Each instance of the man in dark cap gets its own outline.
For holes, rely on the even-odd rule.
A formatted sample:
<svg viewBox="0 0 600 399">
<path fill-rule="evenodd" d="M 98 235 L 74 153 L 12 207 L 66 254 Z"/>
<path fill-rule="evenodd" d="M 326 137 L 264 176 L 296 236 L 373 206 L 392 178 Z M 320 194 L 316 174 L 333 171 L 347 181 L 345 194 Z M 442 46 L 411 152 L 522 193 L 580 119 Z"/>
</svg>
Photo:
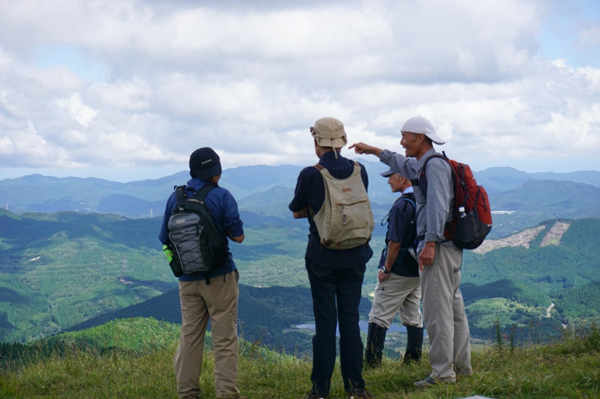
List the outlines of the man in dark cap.
<svg viewBox="0 0 600 399">
<path fill-rule="evenodd" d="M 179 346 L 174 358 L 178 394 L 180 398 L 196 399 L 201 397 L 199 381 L 203 357 L 205 332 L 210 319 L 215 363 L 215 381 L 217 398 L 241 399 L 237 386 L 238 362 L 237 314 L 239 292 L 238 285 L 239 275 L 228 247 L 228 238 L 238 243 L 244 240 L 243 224 L 240 218 L 236 201 L 227 189 L 217 186 L 222 172 L 219 157 L 215 151 L 205 146 L 193 152 L 190 157 L 189 164 L 191 178 L 185 188 L 187 196 L 192 196 L 208 184 L 214 186 L 205 197 L 205 202 L 213 216 L 214 224 L 227 248 L 228 257 L 224 265 L 208 273 L 196 274 L 183 274 L 179 279 L 179 287 L 182 315 L 182 323 Z M 177 197 L 175 191 L 168 199 L 159 238 L 164 245 L 169 241 L 168 221 L 177 204 Z"/>
<path fill-rule="evenodd" d="M 387 216 L 387 230 L 385 240 L 386 245 L 380 259 L 377 287 L 369 316 L 369 324 L 365 358 L 368 365 L 372 367 L 377 367 L 381 365 L 385 339 L 387 331 L 391 326 L 396 314 L 400 314 L 402 324 L 407 328 L 407 343 L 404 359 L 405 363 L 412 361 L 420 361 L 422 353 L 423 327 L 420 309 L 421 294 L 418 263 L 416 259 L 416 206 L 413 188 L 409 180 L 393 168 L 380 174 L 387 178 L 392 192 L 402 194 L 393 204 Z"/>
</svg>

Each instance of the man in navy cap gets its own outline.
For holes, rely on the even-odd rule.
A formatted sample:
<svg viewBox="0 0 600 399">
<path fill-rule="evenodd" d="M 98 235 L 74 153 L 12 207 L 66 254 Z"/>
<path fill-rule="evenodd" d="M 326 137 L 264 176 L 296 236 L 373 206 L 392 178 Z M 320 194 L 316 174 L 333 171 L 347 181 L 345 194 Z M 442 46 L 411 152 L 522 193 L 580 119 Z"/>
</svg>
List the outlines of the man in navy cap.
<svg viewBox="0 0 600 399">
<path fill-rule="evenodd" d="M 229 249 L 228 258 L 223 266 L 207 274 L 185 274 L 179 277 L 179 287 L 182 316 L 182 323 L 179 346 L 174 358 L 178 394 L 180 398 L 193 399 L 201 398 L 199 378 L 202 367 L 205 333 L 210 319 L 215 363 L 215 381 L 217 398 L 241 399 L 237 386 L 238 358 L 237 315 L 239 291 L 238 285 L 239 275 Z M 219 155 L 212 148 L 204 147 L 193 152 L 190 157 L 189 164 L 191 178 L 185 188 L 188 196 L 192 196 L 206 185 L 214 185 L 205 198 L 205 202 L 212 214 L 215 226 L 228 250 L 228 238 L 238 243 L 242 242 L 245 237 L 236 201 L 227 189 L 217 186 L 222 173 Z M 175 191 L 168 199 L 159 238 L 164 245 L 169 242 L 168 221 L 177 204 Z"/>
<path fill-rule="evenodd" d="M 378 367 L 381 363 L 386 333 L 390 327 L 396 314 L 400 313 L 401 321 L 407 330 L 407 342 L 404 362 L 420 361 L 422 352 L 423 328 L 420 306 L 421 295 L 418 262 L 416 258 L 416 206 L 413 188 L 410 181 L 392 168 L 380 174 L 387 178 L 392 192 L 402 194 L 394 203 L 387 217 L 387 231 L 385 241 L 386 245 L 380 259 L 377 287 L 369 316 L 369 323 L 365 359 L 368 365 L 372 367 Z"/>
</svg>

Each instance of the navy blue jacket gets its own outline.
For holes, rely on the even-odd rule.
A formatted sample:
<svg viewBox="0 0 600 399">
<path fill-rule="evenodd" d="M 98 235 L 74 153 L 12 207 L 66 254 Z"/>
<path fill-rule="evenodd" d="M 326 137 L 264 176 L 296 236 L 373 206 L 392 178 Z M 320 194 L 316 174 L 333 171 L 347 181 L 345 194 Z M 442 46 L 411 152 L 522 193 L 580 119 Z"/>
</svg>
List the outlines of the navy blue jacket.
<svg viewBox="0 0 600 399">
<path fill-rule="evenodd" d="M 226 243 L 228 248 L 229 242 L 227 238 L 229 232 L 232 237 L 238 237 L 244 234 L 243 225 L 238 210 L 237 202 L 228 190 L 217 186 L 210 191 L 205 198 L 206 203 L 213 216 L 216 228 L 222 236 L 224 243 Z M 169 198 L 166 205 L 164 217 L 159 236 L 159 240 L 165 245 L 168 240 L 168 222 L 172 212 L 177 203 L 176 195 L 174 191 Z M 229 257 L 227 265 L 209 273 L 209 278 L 217 277 L 235 271 L 236 267 L 231 253 L 228 249 Z M 197 178 L 193 178 L 188 181 L 186 189 L 189 195 L 193 195 L 194 191 L 198 191 L 210 182 Z M 178 278 L 181 281 L 186 281 L 201 280 L 205 278 L 204 274 L 198 275 L 184 275 Z"/>
<path fill-rule="evenodd" d="M 402 249 L 398 255 L 393 265 L 391 272 L 404 277 L 419 277 L 418 263 L 414 257 L 407 252 L 408 248 L 413 246 L 416 235 L 416 212 L 414 204 L 415 202 L 415 196 L 411 187 L 405 191 L 401 197 L 396 200 L 391 209 L 387 220 L 388 224 L 388 228 L 385 242 L 386 246 L 382 252 L 380 262 L 380 266 L 385 265 L 387 253 L 387 246 L 390 240 L 400 244 Z M 407 198 L 413 201 L 413 204 L 406 200 L 402 200 L 402 198 Z"/>
</svg>

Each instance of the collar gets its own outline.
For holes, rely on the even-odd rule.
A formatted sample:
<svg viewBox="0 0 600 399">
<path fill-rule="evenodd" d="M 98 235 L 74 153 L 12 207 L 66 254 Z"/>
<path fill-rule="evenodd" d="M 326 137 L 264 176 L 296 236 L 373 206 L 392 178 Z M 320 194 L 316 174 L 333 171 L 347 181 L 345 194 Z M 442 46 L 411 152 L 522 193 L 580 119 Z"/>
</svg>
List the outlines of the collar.
<svg viewBox="0 0 600 399">
<path fill-rule="evenodd" d="M 414 188 L 411 186 L 407 187 L 402 193 L 402 195 L 411 194 L 409 193 L 414 193 Z"/>
<path fill-rule="evenodd" d="M 420 171 L 427 160 L 428 159 L 433 156 L 436 152 L 434 148 L 432 148 L 429 150 L 415 163 L 414 168 L 415 171 Z"/>
<path fill-rule="evenodd" d="M 189 187 L 197 191 L 206 185 L 210 183 L 208 180 L 203 180 L 199 178 L 191 178 L 187 183 L 187 187 Z"/>
<path fill-rule="evenodd" d="M 343 159 L 345 159 L 341 154 L 341 152 L 338 152 L 337 159 L 334 153 L 334 151 L 330 151 L 323 154 L 320 159 L 319 162 L 321 164 L 324 162 L 328 162 L 335 161 Z"/>
</svg>

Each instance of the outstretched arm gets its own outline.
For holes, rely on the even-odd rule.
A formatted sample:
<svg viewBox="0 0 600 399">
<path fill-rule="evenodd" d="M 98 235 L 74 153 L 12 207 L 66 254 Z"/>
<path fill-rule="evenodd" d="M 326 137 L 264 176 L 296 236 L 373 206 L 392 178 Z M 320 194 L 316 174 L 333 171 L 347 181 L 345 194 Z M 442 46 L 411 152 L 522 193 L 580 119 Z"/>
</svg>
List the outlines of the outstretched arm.
<svg viewBox="0 0 600 399">
<path fill-rule="evenodd" d="M 360 154 L 371 154 L 375 155 L 379 157 L 382 151 L 382 149 L 375 147 L 369 145 L 361 142 L 357 143 L 353 143 L 349 148 L 350 149 L 354 149 L 355 153 Z"/>
</svg>

